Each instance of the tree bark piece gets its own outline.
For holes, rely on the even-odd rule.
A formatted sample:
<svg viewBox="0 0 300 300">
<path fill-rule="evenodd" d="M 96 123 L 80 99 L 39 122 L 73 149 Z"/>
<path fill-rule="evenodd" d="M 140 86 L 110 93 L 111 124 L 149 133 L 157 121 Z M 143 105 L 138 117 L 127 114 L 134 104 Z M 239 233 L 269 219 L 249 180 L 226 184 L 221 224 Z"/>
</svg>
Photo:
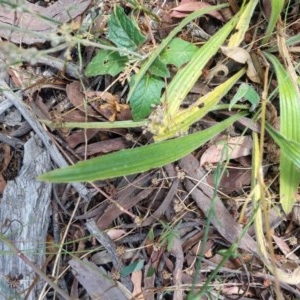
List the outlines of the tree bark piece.
<svg viewBox="0 0 300 300">
<path fill-rule="evenodd" d="M 91 0 L 79 0 L 75 1 L 71 0 L 60 0 L 47 7 L 43 7 L 36 4 L 32 4 L 25 1 L 11 1 L 10 5 L 4 4 L 0 4 L 0 24 L 7 26 L 2 29 L 0 35 L 4 38 L 16 43 L 23 43 L 27 44 L 44 43 L 50 35 L 51 33 L 55 33 L 60 22 L 62 23 L 67 22 L 83 13 L 91 3 Z M 17 5 L 17 9 L 13 7 Z M 11 25 L 12 27 L 8 27 L 7 25 Z"/>
<path fill-rule="evenodd" d="M 31 137 L 29 141 L 24 145 L 24 155 L 23 166 L 18 177 L 14 180 L 7 183 L 0 205 L 0 220 L 1 232 L 38 267 L 41 267 L 45 259 L 45 245 L 47 232 L 49 221 L 49 208 L 51 193 L 51 184 L 35 181 L 37 176 L 51 169 L 50 157 L 45 150 L 40 144 L 36 137 Z M 0 273 L 0 300 L 8 299 L 9 295 L 13 299 L 17 299 L 15 293 L 25 293 L 30 286 L 36 275 L 17 255 L 12 255 L 11 250 L 0 241 Z M 42 282 L 38 282 L 27 299 L 32 300 L 37 299 L 38 292 L 41 287 Z M 15 289 L 9 287 L 14 278 L 17 281 Z"/>
</svg>

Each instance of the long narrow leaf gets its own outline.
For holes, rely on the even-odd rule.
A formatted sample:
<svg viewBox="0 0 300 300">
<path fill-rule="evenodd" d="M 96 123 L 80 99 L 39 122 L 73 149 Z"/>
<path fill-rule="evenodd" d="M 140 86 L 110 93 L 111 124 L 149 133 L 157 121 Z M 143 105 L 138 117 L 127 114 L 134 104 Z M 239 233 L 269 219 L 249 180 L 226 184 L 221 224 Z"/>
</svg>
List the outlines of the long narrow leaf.
<svg viewBox="0 0 300 300">
<path fill-rule="evenodd" d="M 258 0 L 252 0 L 250 1 L 249 1 L 242 13 L 239 20 L 237 26 L 236 24 L 235 32 L 230 38 L 228 43 L 228 47 L 231 48 L 240 46 L 241 43 L 244 39 L 245 34 L 248 30 L 250 21 L 253 15 L 253 12 L 258 3 Z"/>
<path fill-rule="evenodd" d="M 268 21 L 268 24 L 264 39 L 262 41 L 262 45 L 264 45 L 267 43 L 274 28 L 278 19 L 279 18 L 284 5 L 285 0 L 271 0 L 271 3 L 270 3 L 272 10 L 271 8 L 271 13 L 270 17 Z"/>
<path fill-rule="evenodd" d="M 143 120 L 137 122 L 129 120 L 125 121 L 105 122 L 58 122 L 54 122 L 47 120 L 41 120 L 41 122 L 51 127 L 56 128 L 80 128 L 84 129 L 95 128 L 103 129 L 122 128 L 136 128 L 140 127 L 145 126 L 149 123 L 147 119 Z"/>
<path fill-rule="evenodd" d="M 290 75 L 279 62 L 276 57 L 268 53 L 264 53 L 267 58 L 272 64 L 274 66 L 278 82 L 280 103 L 280 133 L 287 139 L 300 144 L 300 128 L 299 124 L 300 116 L 300 100 L 298 97 L 298 91 L 294 84 Z M 293 206 L 295 199 L 295 193 L 298 187 L 300 178 L 300 171 L 290 159 L 285 153 L 285 149 L 281 148 L 280 165 L 280 200 L 283 208 L 286 213 L 290 212 Z"/>
<path fill-rule="evenodd" d="M 70 182 L 91 181 L 107 179 L 122 176 L 143 172 L 155 168 L 160 167 L 175 161 L 187 155 L 225 129 L 245 114 L 239 113 L 208 129 L 186 136 L 137 148 L 124 150 L 85 161 L 80 162 L 75 165 L 55 170 L 44 174 L 38 177 L 39 180 L 54 182 Z"/>
<path fill-rule="evenodd" d="M 289 159 L 291 163 L 293 163 L 300 171 L 300 143 L 295 141 L 286 139 L 286 138 L 273 128 L 270 124 L 266 123 L 266 129 L 271 136 L 279 147 L 280 147 L 281 152 L 285 155 L 287 159 Z"/>
</svg>

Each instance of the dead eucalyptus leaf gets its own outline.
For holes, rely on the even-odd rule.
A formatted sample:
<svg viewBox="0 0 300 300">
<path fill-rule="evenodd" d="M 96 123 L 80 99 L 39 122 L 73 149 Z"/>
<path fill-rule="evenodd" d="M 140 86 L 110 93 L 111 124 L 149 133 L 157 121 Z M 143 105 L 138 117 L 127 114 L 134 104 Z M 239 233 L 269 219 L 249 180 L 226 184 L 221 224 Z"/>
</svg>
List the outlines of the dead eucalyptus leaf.
<svg viewBox="0 0 300 300">
<path fill-rule="evenodd" d="M 212 5 L 209 4 L 204 2 L 200 2 L 192 1 L 183 3 L 183 0 L 180 5 L 172 9 L 171 17 L 178 18 L 183 18 L 190 14 L 191 13 L 200 9 L 203 9 Z M 217 19 L 223 22 L 224 22 L 224 19 L 221 13 L 217 11 L 212 11 L 208 13 L 208 14 Z"/>
<path fill-rule="evenodd" d="M 261 11 L 262 11 L 265 18 L 269 21 L 270 19 L 271 14 L 272 10 L 272 4 L 270 0 L 261 0 L 260 3 Z"/>
<path fill-rule="evenodd" d="M 252 148 L 252 140 L 251 136 L 240 136 L 238 137 L 233 137 L 228 140 L 218 141 L 218 143 L 210 146 L 203 154 L 200 161 L 200 166 L 209 163 L 216 163 L 222 160 L 231 159 L 235 159 L 244 156 L 250 155 Z"/>
</svg>

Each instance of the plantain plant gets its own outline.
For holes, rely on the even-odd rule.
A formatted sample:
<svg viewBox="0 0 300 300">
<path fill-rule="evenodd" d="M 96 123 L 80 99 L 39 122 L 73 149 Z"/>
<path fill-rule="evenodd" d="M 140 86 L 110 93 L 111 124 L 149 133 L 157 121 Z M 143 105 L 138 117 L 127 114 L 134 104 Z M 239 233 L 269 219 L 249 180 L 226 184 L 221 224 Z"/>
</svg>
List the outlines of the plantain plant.
<svg viewBox="0 0 300 300">
<path fill-rule="evenodd" d="M 139 72 L 130 79 L 130 88 L 128 99 L 133 111 L 134 121 L 91 123 L 63 123 L 64 127 L 91 128 L 145 127 L 153 134 L 154 144 L 121 151 L 85 161 L 71 166 L 49 172 L 40 176 L 39 180 L 58 182 L 91 181 L 129 175 L 165 165 L 175 161 L 188 154 L 223 130 L 246 113 L 241 112 L 214 126 L 204 131 L 184 136 L 192 124 L 198 121 L 209 112 L 217 108 L 218 103 L 246 72 L 244 67 L 208 94 L 200 98 L 187 108 L 182 109 L 181 105 L 185 98 L 201 75 L 206 64 L 219 50 L 228 38 L 228 47 L 233 50 L 239 47 L 249 26 L 252 15 L 258 1 L 254 0 L 242 5 L 240 11 L 204 44 L 199 49 L 188 45 L 188 56 L 183 58 L 182 63 L 189 61 L 185 66 L 181 68 L 167 86 L 163 95 L 159 96 L 163 85 L 161 77 L 169 77 L 167 66 L 173 57 L 168 56 L 168 52 L 176 51 L 174 45 L 183 45 L 176 37 L 177 33 L 192 20 L 211 11 L 223 8 L 226 4 L 209 7 L 193 13 L 184 19 L 150 55 L 143 56 L 139 62 L 140 66 Z M 272 55 L 265 52 L 265 56 L 274 67 L 278 82 L 280 103 L 281 125 L 279 133 L 268 124 L 265 125 L 269 133 L 280 147 L 282 152 L 280 162 L 280 201 L 285 212 L 289 213 L 295 200 L 295 195 L 299 182 L 299 164 L 300 150 L 296 147 L 300 141 L 300 129 L 297 123 L 300 116 L 300 109 L 298 85 L 283 65 Z M 138 51 L 144 40 L 142 35 L 138 33 L 136 25 L 124 14 L 120 8 L 116 8 L 114 13 L 109 22 L 110 26 L 120 26 L 124 28 L 131 27 L 131 33 L 126 33 L 127 44 L 120 42 L 116 36 L 110 30 L 108 35 L 116 50 L 109 53 L 101 49 L 86 70 L 86 76 L 95 76 L 105 71 L 98 65 L 115 59 L 120 65 L 118 69 L 116 65 L 110 71 L 115 75 L 119 73 L 131 59 L 130 52 Z M 280 16 L 280 6 L 277 2 L 278 9 L 273 10 L 267 32 L 267 36 L 274 30 L 275 22 Z M 153 92 L 156 96 L 148 99 L 149 92 Z M 257 107 L 258 113 L 260 109 L 257 102 L 251 108 Z M 130 51 L 124 51 L 124 47 L 129 47 Z M 143 90 L 149 91 L 144 93 L 147 97 L 143 97 Z"/>
</svg>

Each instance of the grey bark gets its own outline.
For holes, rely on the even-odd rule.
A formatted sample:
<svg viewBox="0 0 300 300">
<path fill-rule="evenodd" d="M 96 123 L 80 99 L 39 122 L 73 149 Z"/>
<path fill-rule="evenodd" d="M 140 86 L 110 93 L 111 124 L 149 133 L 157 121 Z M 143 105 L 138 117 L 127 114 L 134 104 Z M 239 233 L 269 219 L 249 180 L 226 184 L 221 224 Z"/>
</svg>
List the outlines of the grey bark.
<svg viewBox="0 0 300 300">
<path fill-rule="evenodd" d="M 50 157 L 45 149 L 41 147 L 41 142 L 33 135 L 24 146 L 24 154 L 23 165 L 18 176 L 12 181 L 8 182 L 3 194 L 3 197 L 0 203 L 0 224 L 1 232 L 38 267 L 40 268 L 45 260 L 45 245 L 50 213 L 49 208 L 51 193 L 51 184 L 36 181 L 37 176 L 51 169 Z M 0 300 L 23 298 L 35 277 L 35 273 L 16 255 L 0 240 Z M 36 299 L 43 282 L 39 281 L 35 286 L 27 299 L 32 300 Z M 13 288 L 9 287 L 8 277 L 13 278 L 19 278 L 17 287 Z"/>
</svg>

